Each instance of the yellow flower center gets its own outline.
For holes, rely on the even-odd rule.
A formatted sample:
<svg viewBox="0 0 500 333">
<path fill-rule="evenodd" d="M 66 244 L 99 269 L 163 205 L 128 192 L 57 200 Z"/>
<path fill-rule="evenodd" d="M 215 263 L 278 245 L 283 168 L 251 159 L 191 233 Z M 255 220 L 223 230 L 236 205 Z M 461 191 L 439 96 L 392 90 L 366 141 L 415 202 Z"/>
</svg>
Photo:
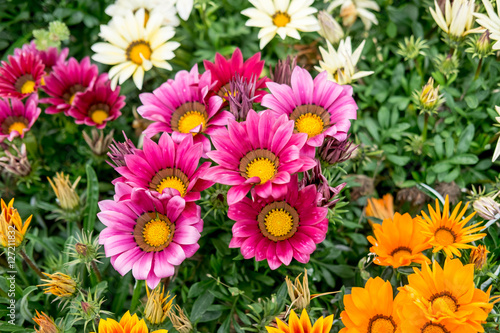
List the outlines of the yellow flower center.
<svg viewBox="0 0 500 333">
<path fill-rule="evenodd" d="M 44 86 L 45 86 L 45 78 L 44 80 L 45 76 L 42 76 L 41 79 L 41 85 Z"/>
<path fill-rule="evenodd" d="M 250 178 L 255 177 L 259 177 L 261 181 L 260 184 L 263 184 L 273 178 L 276 173 L 276 168 L 274 163 L 270 159 L 261 157 L 254 160 L 248 164 L 246 169 L 247 177 Z"/>
<path fill-rule="evenodd" d="M 23 133 L 23 129 L 27 128 L 26 124 L 25 124 L 22 122 L 15 122 L 11 124 L 8 129 L 8 133 L 10 133 L 13 131 L 17 131 L 20 135 Z"/>
<path fill-rule="evenodd" d="M 420 331 L 423 333 L 449 333 L 448 331 L 444 329 L 441 325 L 438 325 L 430 323 L 426 325 L 425 325 L 423 329 Z"/>
<path fill-rule="evenodd" d="M 184 114 L 179 120 L 178 125 L 179 132 L 184 133 L 190 133 L 191 130 L 200 125 L 202 125 L 202 129 L 206 127 L 206 118 L 204 114 L 200 112 L 196 111 L 189 111 Z M 197 133 L 193 133 L 194 136 Z"/>
<path fill-rule="evenodd" d="M 300 133 L 307 133 L 309 138 L 310 138 L 322 133 L 324 128 L 324 123 L 320 116 L 312 113 L 307 113 L 302 115 L 295 121 L 295 125 L 297 129 Z"/>
<path fill-rule="evenodd" d="M 431 299 L 432 306 L 441 309 L 447 309 L 452 312 L 456 312 L 458 309 L 458 305 L 456 299 L 450 294 L 446 292 L 444 292 L 433 296 Z"/>
<path fill-rule="evenodd" d="M 28 80 L 22 85 L 21 89 L 21 93 L 24 94 L 29 94 L 33 92 L 34 92 L 35 88 L 36 82 L 32 80 Z"/>
<path fill-rule="evenodd" d="M 391 255 L 397 263 L 401 261 L 401 259 L 411 256 L 411 249 L 404 247 L 399 247 L 392 252 Z"/>
<path fill-rule="evenodd" d="M 290 213 L 283 209 L 273 209 L 266 215 L 265 220 L 265 226 L 268 232 L 275 237 L 279 237 L 287 235 L 292 229 L 293 225 L 293 219 Z"/>
<path fill-rule="evenodd" d="M 91 118 L 95 123 L 99 125 L 103 123 L 108 117 L 108 113 L 106 111 L 99 109 L 97 109 L 91 113 Z"/>
<path fill-rule="evenodd" d="M 69 99 L 69 104 L 72 105 L 73 104 L 76 93 L 74 93 L 74 95 L 73 93 Z"/>
<path fill-rule="evenodd" d="M 442 227 L 444 228 L 439 228 L 435 233 L 435 238 L 438 243 L 443 246 L 447 246 L 455 243 L 455 235 L 453 231 L 447 228 Z"/>
<path fill-rule="evenodd" d="M 393 321 L 391 317 L 387 317 L 379 315 L 371 319 L 370 322 L 369 326 L 368 333 L 394 333 L 396 330 L 396 326 Z"/>
<path fill-rule="evenodd" d="M 286 13 L 284 13 L 280 11 L 277 11 L 273 16 L 273 24 L 277 27 L 285 27 L 291 20 L 290 16 Z"/>
<path fill-rule="evenodd" d="M 178 190 L 181 196 L 185 196 L 187 188 L 180 178 L 173 176 L 162 179 L 160 183 L 157 187 L 157 192 L 162 193 L 165 188 L 170 188 Z"/>
<path fill-rule="evenodd" d="M 126 52 L 128 60 L 132 61 L 133 62 L 138 65 L 142 65 L 144 59 L 149 61 L 152 53 L 149 43 L 142 40 L 139 41 L 136 41 L 130 44 L 127 49 Z"/>
<path fill-rule="evenodd" d="M 171 231 L 170 226 L 166 222 L 162 220 L 157 218 L 157 219 L 149 221 L 144 227 L 143 232 L 144 241 L 149 245 L 153 247 L 158 247 L 163 245 L 170 239 Z"/>
</svg>

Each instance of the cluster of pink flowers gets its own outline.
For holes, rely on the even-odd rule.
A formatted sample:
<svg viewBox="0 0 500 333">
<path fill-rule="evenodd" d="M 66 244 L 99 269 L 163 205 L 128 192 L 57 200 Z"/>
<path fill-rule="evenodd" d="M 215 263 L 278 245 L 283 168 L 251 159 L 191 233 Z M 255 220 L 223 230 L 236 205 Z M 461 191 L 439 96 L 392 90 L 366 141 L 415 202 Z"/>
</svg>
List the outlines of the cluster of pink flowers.
<svg viewBox="0 0 500 333">
<path fill-rule="evenodd" d="M 0 68 L 0 143 L 5 139 L 12 141 L 15 137 L 24 137 L 38 118 L 41 112 L 37 104 L 42 103 L 50 104 L 45 111 L 48 115 L 62 112 L 69 117 L 73 117 L 76 123 L 104 128 L 107 122 L 114 120 L 121 115 L 120 111 L 125 105 L 124 101 L 125 97 L 119 95 L 120 89 L 112 90 L 106 73 L 100 75 L 96 66 L 91 64 L 89 58 L 84 58 L 80 63 L 74 58 L 67 59 L 69 49 L 58 50 L 54 46 L 42 51 L 37 49 L 35 43 L 31 42 L 14 51 L 14 55 L 9 56 L 7 61 L 2 61 Z M 39 99 L 38 93 L 41 89 L 48 97 Z"/>
<path fill-rule="evenodd" d="M 201 75 L 196 65 L 189 71 L 181 71 L 154 91 L 139 95 L 143 105 L 138 108 L 138 113 L 153 123 L 146 129 L 143 149 L 136 148 L 130 140 L 114 144 L 109 155 L 116 170 L 121 176 L 113 181 L 115 188 L 114 200 L 101 201 L 98 217 L 106 226 L 99 238 L 113 266 L 122 274 L 132 271 L 136 279 L 144 279 L 154 288 L 162 278 L 174 275 L 174 267 L 196 252 L 203 227 L 200 207 L 195 204 L 201 197 L 200 192 L 217 183 L 231 186 L 227 195 L 230 219 L 235 220 L 230 248 L 239 248 L 245 259 L 267 260 L 271 270 L 290 263 L 293 258 L 305 264 L 318 244 L 325 239 L 328 228 L 327 209 L 335 204 L 335 197 L 344 186 L 330 187 L 322 173 L 319 161 L 315 159 L 318 148 L 332 139 L 340 144 L 328 144 L 325 149 L 344 147 L 351 120 L 356 118 L 357 106 L 352 96 L 352 88 L 328 81 L 324 73 L 313 79 L 306 70 L 299 67 L 290 68 L 290 62 L 281 63 L 275 71 L 276 82 L 261 76 L 264 64 L 258 53 L 245 62 L 238 48 L 229 61 L 217 53 L 215 63 L 205 61 L 205 71 Z M 158 144 L 151 139 L 159 134 Z M 332 152 L 322 152 L 330 157 Z"/>
</svg>

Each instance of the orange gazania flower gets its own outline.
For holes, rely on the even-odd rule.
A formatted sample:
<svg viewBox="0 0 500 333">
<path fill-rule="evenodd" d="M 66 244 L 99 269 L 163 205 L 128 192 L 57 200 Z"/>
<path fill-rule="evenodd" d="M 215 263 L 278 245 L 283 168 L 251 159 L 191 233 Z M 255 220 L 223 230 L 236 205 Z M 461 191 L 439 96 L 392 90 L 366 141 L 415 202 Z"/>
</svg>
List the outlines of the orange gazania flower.
<svg viewBox="0 0 500 333">
<path fill-rule="evenodd" d="M 106 320 L 102 319 L 100 320 L 98 329 L 98 333 L 149 333 L 149 330 L 144 320 L 144 319 L 139 320 L 138 316 L 135 314 L 132 316 L 128 310 L 127 313 L 121 318 L 120 323 L 110 318 Z M 168 331 L 163 329 L 159 329 L 151 333 L 168 333 Z"/>
<path fill-rule="evenodd" d="M 398 288 L 400 292 L 396 298 L 400 306 L 398 311 L 403 325 L 403 331 L 410 333 L 424 332 L 441 333 L 464 332 L 483 332 L 482 323 L 484 323 L 495 302 L 490 296 L 491 287 L 486 293 L 474 287 L 474 264 L 463 265 L 459 259 L 451 259 L 447 258 L 443 268 L 435 260 L 432 265 L 432 269 L 428 264 L 424 264 L 421 270 L 414 268 L 414 273 L 408 277 L 408 285 Z"/>
<path fill-rule="evenodd" d="M 365 209 L 365 215 L 368 217 L 373 217 L 377 218 L 381 220 L 390 219 L 394 216 L 394 208 L 393 204 L 394 200 L 392 194 L 385 194 L 381 199 L 371 198 L 368 199 L 366 208 Z M 368 218 L 369 223 L 372 225 L 376 223 L 374 220 Z"/>
<path fill-rule="evenodd" d="M 344 295 L 344 303 L 345 309 L 341 314 L 342 321 L 346 327 L 339 331 L 342 333 L 351 333 L 368 332 L 373 333 L 377 332 L 390 333 L 400 333 L 400 319 L 396 312 L 397 306 L 393 299 L 393 290 L 390 281 L 385 282 L 379 277 L 368 279 L 365 288 L 353 287 L 350 295 Z"/>
<path fill-rule="evenodd" d="M 382 224 L 373 224 L 375 238 L 371 236 L 366 237 L 373 246 L 369 250 L 378 256 L 373 260 L 376 264 L 384 266 L 392 266 L 396 268 L 409 265 L 413 262 L 419 263 L 430 262 L 430 260 L 421 252 L 431 247 L 428 242 L 428 238 L 422 233 L 423 227 L 407 213 L 403 215 L 395 213 L 393 219 L 385 219 Z"/>
<path fill-rule="evenodd" d="M 293 333 L 297 332 L 304 333 L 321 333 L 330 332 L 331 328 L 333 324 L 333 314 L 325 318 L 321 317 L 312 325 L 309 317 L 305 308 L 302 312 L 300 319 L 292 309 L 289 318 L 289 325 L 285 324 L 276 317 L 278 328 L 270 327 L 266 326 L 268 333 Z"/>
<path fill-rule="evenodd" d="M 4 247 L 13 246 L 17 247 L 21 245 L 24 239 L 26 233 L 31 221 L 32 215 L 23 223 L 19 213 L 18 213 L 17 209 L 13 208 L 14 199 L 11 200 L 8 205 L 1 198 L 0 203 L 1 208 L 0 221 L 0 244 Z"/>
<path fill-rule="evenodd" d="M 433 209 L 431 205 L 428 206 L 429 210 L 429 216 L 422 211 L 423 218 L 418 218 L 424 228 L 423 233 L 430 238 L 429 242 L 434 248 L 433 253 L 443 250 L 450 259 L 455 255 L 459 257 L 461 256 L 459 249 L 472 249 L 477 247 L 467 244 L 480 239 L 487 235 L 483 233 L 474 234 L 482 229 L 482 227 L 478 227 L 482 222 L 477 223 L 467 227 L 466 225 L 475 214 L 475 212 L 462 219 L 468 207 L 468 202 L 460 212 L 461 202 L 459 202 L 450 215 L 449 210 L 449 199 L 446 195 L 445 203 L 442 214 L 441 213 L 438 200 L 436 198 L 436 210 Z"/>
</svg>

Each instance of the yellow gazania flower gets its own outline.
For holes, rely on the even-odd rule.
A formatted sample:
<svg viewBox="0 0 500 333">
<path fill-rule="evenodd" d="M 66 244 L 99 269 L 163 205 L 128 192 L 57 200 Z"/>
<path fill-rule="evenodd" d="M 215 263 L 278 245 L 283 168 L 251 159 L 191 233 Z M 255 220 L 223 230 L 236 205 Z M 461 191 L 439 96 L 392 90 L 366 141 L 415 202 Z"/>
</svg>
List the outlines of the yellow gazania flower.
<svg viewBox="0 0 500 333">
<path fill-rule="evenodd" d="M 43 282 L 47 282 L 44 284 L 38 285 L 38 287 L 46 287 L 43 293 L 55 295 L 59 298 L 66 298 L 71 297 L 76 294 L 77 289 L 77 285 L 75 281 L 69 276 L 65 274 L 58 272 L 52 274 L 42 273 L 48 277 L 48 279 L 42 279 Z"/>
<path fill-rule="evenodd" d="M 373 246 L 369 250 L 377 255 L 373 263 L 384 266 L 392 266 L 396 268 L 409 265 L 413 262 L 419 263 L 430 262 L 430 260 L 421 252 L 431 247 L 428 242 L 428 238 L 422 234 L 423 227 L 407 213 L 403 215 L 396 213 L 392 219 L 385 219 L 381 225 L 377 224 L 373 225 L 375 237 L 370 236 L 366 237 Z"/>
<path fill-rule="evenodd" d="M 56 325 L 53 319 L 49 317 L 43 312 L 41 312 L 41 315 L 36 309 L 36 314 L 37 314 L 33 319 L 38 326 L 39 324 L 39 328 L 38 330 L 35 326 L 35 332 L 38 333 L 56 333 L 60 332 L 59 328 Z"/>
<path fill-rule="evenodd" d="M 100 320 L 98 329 L 98 333 L 148 333 L 149 331 L 144 319 L 139 320 L 138 316 L 135 314 L 132 316 L 129 311 L 121 318 L 120 323 L 110 318 L 106 320 L 102 319 Z M 159 329 L 151 333 L 168 333 L 168 331 L 163 329 Z"/>
<path fill-rule="evenodd" d="M 462 219 L 468 207 L 468 202 L 460 212 L 461 202 L 457 204 L 450 217 L 449 210 L 449 199 L 447 195 L 446 197 L 442 215 L 438 201 L 436 198 L 436 210 L 433 209 L 431 205 L 428 206 L 429 210 L 429 216 L 422 211 L 423 218 L 418 218 L 424 228 L 423 233 L 430 238 L 429 242 L 434 248 L 433 253 L 443 250 L 450 259 L 455 255 L 459 257 L 461 256 L 459 249 L 471 249 L 476 247 L 467 243 L 482 239 L 487 234 L 483 233 L 473 234 L 483 228 L 477 226 L 483 222 L 477 223 L 467 227 L 465 226 L 475 214 L 475 212 Z"/>
<path fill-rule="evenodd" d="M 489 295 L 491 288 L 486 293 L 474 287 L 474 264 L 463 265 L 459 259 L 451 259 L 447 258 L 443 268 L 435 260 L 431 268 L 428 264 L 424 264 L 421 270 L 414 268 L 414 274 L 408 276 L 408 285 L 399 288 L 398 301 L 400 307 L 398 312 L 404 325 L 403 332 L 432 332 L 439 333 L 462 332 L 483 332 L 482 324 L 486 319 L 493 306 Z"/>
<path fill-rule="evenodd" d="M 13 208 L 14 199 L 11 200 L 8 205 L 1 198 L 0 201 L 1 210 L 0 219 L 0 242 L 3 247 L 13 246 L 17 247 L 20 246 L 23 241 L 28 228 L 32 219 L 32 215 L 23 223 L 19 213 L 18 213 L 17 209 Z"/>
<path fill-rule="evenodd" d="M 62 173 L 56 173 L 56 177 L 53 178 L 53 182 L 48 176 L 47 178 L 51 186 L 59 201 L 60 206 L 65 210 L 73 210 L 77 208 L 80 203 L 80 199 L 78 195 L 75 190 L 77 185 L 81 178 L 82 177 L 78 177 L 76 181 L 72 185 L 69 179 L 69 175 L 65 175 L 61 172 Z"/>
<path fill-rule="evenodd" d="M 394 200 L 392 194 L 385 194 L 382 199 L 370 198 L 368 199 L 366 208 L 365 209 L 365 215 L 368 217 L 373 217 L 377 218 L 381 220 L 390 219 L 394 216 L 394 208 L 393 204 Z M 376 222 L 368 218 L 369 224 L 375 224 Z"/>
<path fill-rule="evenodd" d="M 302 312 L 300 319 L 297 315 L 292 309 L 289 317 L 288 325 L 284 323 L 276 317 L 278 328 L 270 327 L 266 326 L 268 333 L 293 333 L 297 332 L 304 333 L 323 333 L 330 332 L 331 328 L 333 324 L 333 314 L 325 318 L 321 317 L 312 326 L 310 319 L 306 310 L 304 309 Z"/>
<path fill-rule="evenodd" d="M 146 288 L 148 300 L 145 306 L 144 317 L 152 324 L 160 324 L 164 322 L 172 308 L 172 303 L 175 297 L 170 297 L 170 294 L 167 290 L 167 294 L 168 295 L 164 296 L 164 287 L 162 288 L 159 286 L 150 292 L 146 283 Z M 166 301 L 170 298 L 169 302 Z"/>
<path fill-rule="evenodd" d="M 397 305 L 393 299 L 393 290 L 390 281 L 386 282 L 379 277 L 368 279 L 364 288 L 357 287 L 353 287 L 350 295 L 344 295 L 344 301 L 345 310 L 341 314 L 342 321 L 346 327 L 339 331 L 341 333 L 358 333 L 362 332 L 381 333 L 400 333 L 400 320 L 397 314 Z"/>
</svg>

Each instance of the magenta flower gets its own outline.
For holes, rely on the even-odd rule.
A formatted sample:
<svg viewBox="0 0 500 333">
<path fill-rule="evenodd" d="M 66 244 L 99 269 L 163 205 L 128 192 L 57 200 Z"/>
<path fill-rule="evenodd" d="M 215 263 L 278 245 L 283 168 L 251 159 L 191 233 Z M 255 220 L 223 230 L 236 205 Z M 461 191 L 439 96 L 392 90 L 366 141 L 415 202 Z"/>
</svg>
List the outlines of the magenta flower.
<svg viewBox="0 0 500 333">
<path fill-rule="evenodd" d="M 238 77 L 249 83 L 256 79 L 256 89 L 255 94 L 256 98 L 255 102 L 260 103 L 263 96 L 267 94 L 265 90 L 266 86 L 266 82 L 270 81 L 267 77 L 261 78 L 260 77 L 265 64 L 263 60 L 261 62 L 261 54 L 257 53 L 246 61 L 244 61 L 241 50 L 237 48 L 230 59 L 228 60 L 218 52 L 215 57 L 215 64 L 207 60 L 204 60 L 204 65 L 206 70 L 212 72 L 212 81 L 214 85 L 212 89 L 215 93 L 222 97 L 227 97 L 227 92 L 230 91 L 230 82 Z"/>
<path fill-rule="evenodd" d="M 136 110 L 146 119 L 154 121 L 143 133 L 149 137 L 161 132 L 171 133 L 174 141 L 180 141 L 187 136 L 194 136 L 194 143 L 202 142 L 204 152 L 210 151 L 211 147 L 209 139 L 200 133 L 211 135 L 216 129 L 226 126 L 228 119 L 235 119 L 230 112 L 220 110 L 223 102 L 219 96 L 206 97 L 212 85 L 211 80 L 211 75 L 209 71 L 200 76 L 196 64 L 190 72 L 182 71 L 177 73 L 174 80 L 169 80 L 151 93 L 144 93 L 139 96 L 143 105 Z"/>
<path fill-rule="evenodd" d="M 125 275 L 131 270 L 134 277 L 139 280 L 145 280 L 152 289 L 158 284 L 161 278 L 172 276 L 175 270 L 174 266 L 180 265 L 185 259 L 191 257 L 199 248 L 198 241 L 203 228 L 203 221 L 200 217 L 201 208 L 193 203 L 187 203 L 181 197 L 176 196 L 160 200 L 154 197 L 148 192 L 141 189 L 134 189 L 129 200 L 117 202 L 110 200 L 98 202 L 101 212 L 97 214 L 98 218 L 107 227 L 100 233 L 99 241 L 104 247 L 106 256 L 111 258 L 111 264 L 121 275 Z"/>
<path fill-rule="evenodd" d="M 233 236 L 229 248 L 239 248 L 244 258 L 248 259 L 254 257 L 258 261 L 267 260 L 271 269 L 277 269 L 282 264 L 289 265 L 293 258 L 302 263 L 307 263 L 310 258 L 310 254 L 314 252 L 317 245 L 325 239 L 328 227 L 327 208 L 317 206 L 317 191 L 313 184 L 298 191 L 297 176 L 293 176 L 291 180 L 286 186 L 285 192 L 277 196 L 273 195 L 266 198 L 255 195 L 253 200 L 246 197 L 238 203 L 230 205 L 228 214 L 229 218 L 236 221 L 232 228 Z"/>
<path fill-rule="evenodd" d="M 2 100 L 0 97 L 0 143 L 7 139 L 11 141 L 16 137 L 24 138 L 25 133 L 30 130 L 32 126 L 38 118 L 42 110 L 38 106 L 38 96 L 34 94 L 27 99 L 25 104 L 20 100 L 15 98 Z"/>
<path fill-rule="evenodd" d="M 357 106 L 352 96 L 352 86 L 342 86 L 327 80 L 327 72 L 319 74 L 314 80 L 308 71 L 299 67 L 295 67 L 291 80 L 291 86 L 269 82 L 267 85 L 271 92 L 263 98 L 262 105 L 269 108 L 277 115 L 286 114 L 295 124 L 295 132 L 307 133 L 308 138 L 305 152 L 310 156 L 314 156 L 314 147 L 319 147 L 323 143 L 325 136 L 331 136 L 340 140 L 344 140 L 350 127 L 350 119 L 356 119 Z"/>
<path fill-rule="evenodd" d="M 69 48 L 65 48 L 60 51 L 55 47 L 48 47 L 47 50 L 38 50 L 34 41 L 30 43 L 24 44 L 21 49 L 18 48 L 14 50 L 14 55 L 17 56 L 23 51 L 30 52 L 37 54 L 40 58 L 42 62 L 45 66 L 45 71 L 47 74 L 51 72 L 53 67 L 61 63 L 64 63 L 69 52 Z"/>
<path fill-rule="evenodd" d="M 98 77 L 98 69 L 96 65 L 91 65 L 89 57 L 85 57 L 80 63 L 74 58 L 70 58 L 67 63 L 60 63 L 54 67 L 51 73 L 44 78 L 45 83 L 44 90 L 50 97 L 41 99 L 41 103 L 51 104 L 45 111 L 48 115 L 63 112 L 67 115 L 77 95 L 81 94 L 88 88 L 92 86 Z M 103 74 L 102 80 L 108 79 Z"/>
<path fill-rule="evenodd" d="M 188 136 L 179 143 L 174 142 L 168 133 L 164 133 L 157 144 L 148 138 L 144 139 L 144 150 L 135 149 L 133 154 L 124 155 L 125 166 L 115 167 L 115 170 L 123 176 L 114 181 L 117 196 L 115 198 L 120 201 L 128 197 L 133 188 L 140 188 L 150 191 L 154 196 L 162 198 L 179 195 L 189 202 L 200 199 L 200 192 L 214 184 L 198 178 L 210 167 L 210 162 L 206 162 L 199 166 L 200 159 L 202 155 L 202 143 L 193 144 L 193 136 Z"/>
<path fill-rule="evenodd" d="M 2 61 L 0 69 L 0 97 L 7 98 L 15 98 L 22 99 L 37 91 L 40 86 L 44 73 L 44 65 L 38 55 L 31 52 L 21 51 L 15 56 L 8 56 L 8 62 Z"/>
<path fill-rule="evenodd" d="M 301 156 L 300 152 L 307 139 L 307 135 L 303 133 L 293 134 L 294 123 L 284 115 L 277 118 L 269 110 L 258 114 L 251 109 L 245 122 L 239 123 L 233 120 L 229 121 L 228 129 L 222 129 L 212 134 L 211 138 L 216 150 L 206 154 L 219 165 L 211 168 L 206 172 L 203 178 L 214 182 L 233 186 L 228 193 L 227 200 L 230 205 L 242 200 L 254 185 L 258 196 L 266 198 L 272 195 L 277 196 L 285 194 L 291 174 L 308 170 L 314 167 L 316 163 L 312 158 Z"/>
<path fill-rule="evenodd" d="M 112 90 L 110 83 L 107 79 L 107 74 L 101 74 L 95 81 L 93 85 L 83 92 L 76 94 L 71 107 L 68 111 L 68 116 L 75 118 L 75 124 L 84 124 L 90 126 L 96 126 L 99 130 L 105 127 L 107 122 L 117 119 L 121 114 L 120 110 L 125 106 L 125 96 L 120 96 L 120 87 L 118 87 L 114 90 Z"/>
</svg>

